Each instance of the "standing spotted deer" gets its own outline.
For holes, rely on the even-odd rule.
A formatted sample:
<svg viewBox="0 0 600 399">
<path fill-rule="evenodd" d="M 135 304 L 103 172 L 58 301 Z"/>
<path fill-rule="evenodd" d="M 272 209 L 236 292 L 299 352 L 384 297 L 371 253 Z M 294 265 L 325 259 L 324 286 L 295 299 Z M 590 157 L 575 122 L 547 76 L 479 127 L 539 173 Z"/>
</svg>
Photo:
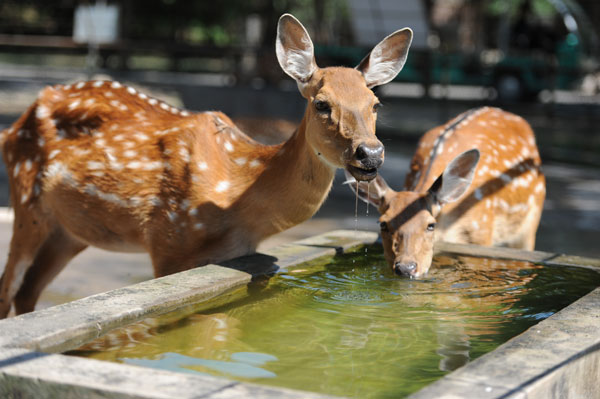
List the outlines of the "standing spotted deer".
<svg viewBox="0 0 600 399">
<path fill-rule="evenodd" d="M 375 205 L 381 214 L 380 224 L 385 256 L 388 263 L 397 274 L 413 277 L 423 276 L 431 265 L 434 241 L 443 241 L 494 246 L 505 246 L 533 250 L 545 196 L 545 179 L 541 171 L 541 162 L 533 133 L 528 123 L 520 117 L 496 108 L 483 107 L 465 112 L 446 124 L 428 131 L 421 139 L 412 160 L 403 191 L 397 192 L 388 187 L 381 175 L 372 182 L 354 182 L 352 176 L 347 175 L 353 190 L 358 186 L 358 196 Z"/>
<path fill-rule="evenodd" d="M 377 99 L 370 88 L 389 82 L 403 68 L 413 33 L 407 28 L 391 34 L 376 46 L 356 68 L 320 68 L 315 64 L 312 42 L 304 27 L 293 16 L 286 14 L 279 19 L 276 47 L 278 61 L 285 72 L 296 80 L 300 93 L 308 100 L 304 116 L 293 136 L 285 143 L 271 146 L 261 145 L 245 135 L 221 112 L 192 113 L 177 109 L 117 82 L 95 81 L 43 89 L 36 102 L 1 137 L 4 159 L 7 165 L 15 217 L 9 257 L 0 283 L 0 318 L 6 317 L 13 303 L 17 314 L 32 311 L 41 292 L 74 256 L 90 245 L 114 251 L 149 252 L 156 277 L 223 260 L 254 252 L 260 240 L 308 219 L 317 211 L 329 192 L 336 168 L 345 168 L 358 180 L 373 180 L 383 160 L 383 147 L 375 135 Z"/>
</svg>

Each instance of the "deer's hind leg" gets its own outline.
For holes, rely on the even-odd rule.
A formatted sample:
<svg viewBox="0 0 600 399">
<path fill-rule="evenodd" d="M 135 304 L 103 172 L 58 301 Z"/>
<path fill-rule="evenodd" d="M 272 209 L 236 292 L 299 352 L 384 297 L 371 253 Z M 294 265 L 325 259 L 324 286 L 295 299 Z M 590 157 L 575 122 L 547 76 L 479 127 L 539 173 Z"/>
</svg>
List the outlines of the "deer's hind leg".
<svg viewBox="0 0 600 399">
<path fill-rule="evenodd" d="M 58 227 L 50 233 L 36 254 L 32 264 L 29 268 L 19 289 L 14 299 L 15 310 L 17 315 L 33 311 L 40 295 L 44 289 L 63 269 L 71 259 L 87 247 L 87 245 L 73 238 L 61 228 Z"/>
<path fill-rule="evenodd" d="M 16 206 L 15 211 L 15 219 L 13 223 L 13 231 L 8 258 L 2 277 L 0 279 L 0 319 L 6 317 L 10 310 L 15 296 L 20 289 L 28 270 L 31 266 L 38 251 L 49 235 L 47 224 L 42 222 L 42 218 L 38 217 L 35 211 L 30 212 Z"/>
</svg>

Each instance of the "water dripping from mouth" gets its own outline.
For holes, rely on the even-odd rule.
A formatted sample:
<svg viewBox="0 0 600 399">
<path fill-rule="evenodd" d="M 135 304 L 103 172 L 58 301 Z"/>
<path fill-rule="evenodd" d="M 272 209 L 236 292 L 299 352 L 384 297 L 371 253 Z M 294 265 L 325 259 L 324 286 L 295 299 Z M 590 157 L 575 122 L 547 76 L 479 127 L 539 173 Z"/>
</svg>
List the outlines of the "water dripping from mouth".
<svg viewBox="0 0 600 399">
<path fill-rule="evenodd" d="M 356 181 L 356 185 L 355 194 L 356 192 L 355 201 L 355 211 L 354 215 L 355 221 L 355 235 L 357 234 L 358 228 L 358 197 L 359 183 L 357 179 Z M 355 263 L 355 259 L 352 259 L 352 263 L 354 264 Z"/>
<path fill-rule="evenodd" d="M 367 199 L 366 204 L 367 202 L 366 209 L 366 217 L 368 223 L 369 209 L 369 195 L 370 185 L 368 182 L 367 187 Z M 368 253 L 368 246 L 365 246 L 365 251 L 364 256 L 367 257 Z"/>
</svg>

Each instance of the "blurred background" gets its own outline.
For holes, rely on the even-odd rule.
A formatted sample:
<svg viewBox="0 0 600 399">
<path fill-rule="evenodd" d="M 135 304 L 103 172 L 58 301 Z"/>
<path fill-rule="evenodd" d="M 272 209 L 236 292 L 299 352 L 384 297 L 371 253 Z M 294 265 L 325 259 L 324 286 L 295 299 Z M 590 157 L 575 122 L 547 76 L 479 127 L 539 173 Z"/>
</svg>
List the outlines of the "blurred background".
<svg viewBox="0 0 600 399">
<path fill-rule="evenodd" d="M 0 2 L 0 129 L 8 127 L 34 100 L 45 85 L 100 78 L 120 80 L 177 106 L 196 111 L 214 109 L 225 111 L 251 135 L 268 144 L 288 138 L 303 115 L 306 101 L 297 93 L 296 84 L 281 71 L 275 57 L 274 45 L 278 16 L 290 11 L 306 26 L 314 42 L 317 62 L 320 66 L 336 65 L 355 66 L 376 43 L 393 31 L 408 26 L 416 33 L 406 65 L 395 81 L 375 90 L 384 105 L 379 114 L 378 135 L 386 146 L 386 160 L 382 173 L 394 189 L 401 189 L 416 142 L 424 132 L 475 106 L 488 105 L 501 107 L 526 118 L 536 133 L 548 181 L 548 195 L 538 235 L 538 250 L 600 257 L 600 72 L 600 50 L 598 30 L 600 23 L 600 2 L 593 0 L 230 0 L 215 1 L 163 0 L 83 1 L 4 0 Z M 355 198 L 339 173 L 327 202 L 312 220 L 267 241 L 263 247 L 339 228 L 378 229 L 376 210 L 360 204 L 355 218 Z M 143 257 L 88 250 L 74 261 L 88 273 L 106 264 L 132 264 L 132 269 L 121 268 L 117 286 L 150 277 L 149 260 Z M 6 250 L 10 237 L 10 213 L 6 211 L 0 232 L 0 250 Z M 0 169 L 0 206 L 9 206 L 7 177 L 2 165 Z M 148 263 L 140 271 L 132 272 L 135 263 Z M 101 284 L 97 278 L 95 290 L 112 288 Z"/>
</svg>

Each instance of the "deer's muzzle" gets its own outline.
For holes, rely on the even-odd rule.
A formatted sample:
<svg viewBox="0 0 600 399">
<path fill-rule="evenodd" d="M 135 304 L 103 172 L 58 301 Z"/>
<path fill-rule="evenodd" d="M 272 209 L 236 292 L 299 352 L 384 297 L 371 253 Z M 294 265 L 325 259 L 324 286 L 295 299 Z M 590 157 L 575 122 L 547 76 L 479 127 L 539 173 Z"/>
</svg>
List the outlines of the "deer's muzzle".
<svg viewBox="0 0 600 399">
<path fill-rule="evenodd" d="M 370 181 L 376 177 L 378 168 L 383 164 L 383 158 L 384 148 L 381 143 L 369 146 L 363 143 L 358 146 L 355 152 L 352 163 L 347 166 L 348 171 L 357 181 Z"/>
</svg>

